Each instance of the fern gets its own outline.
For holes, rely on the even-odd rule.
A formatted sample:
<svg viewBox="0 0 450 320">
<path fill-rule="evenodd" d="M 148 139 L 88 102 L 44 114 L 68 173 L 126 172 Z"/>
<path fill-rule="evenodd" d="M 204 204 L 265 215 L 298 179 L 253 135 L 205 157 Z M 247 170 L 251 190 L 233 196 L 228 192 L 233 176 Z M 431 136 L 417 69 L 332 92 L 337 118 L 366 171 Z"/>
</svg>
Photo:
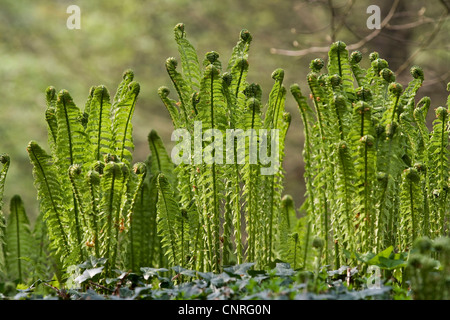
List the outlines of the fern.
<svg viewBox="0 0 450 320">
<path fill-rule="evenodd" d="M 9 155 L 5 154 L 0 154 L 0 163 L 2 164 L 2 168 L 0 172 L 0 274 L 4 273 L 6 272 L 5 251 L 5 246 L 4 248 L 5 241 L 5 237 L 6 219 L 2 211 L 3 203 L 4 185 L 5 187 L 6 176 L 9 169 L 10 163 L 10 159 Z"/>
<path fill-rule="evenodd" d="M 264 170 L 270 170 L 268 161 L 254 158 L 260 153 L 257 147 L 251 157 L 243 154 L 252 144 L 257 146 L 262 140 L 252 139 L 250 131 L 262 138 L 264 130 L 274 129 L 281 131 L 273 151 L 268 145 L 267 157 L 279 147 L 282 162 L 285 135 L 291 118 L 284 111 L 286 90 L 282 85 L 284 70 L 276 70 L 273 75 L 275 83 L 269 96 L 268 109 L 264 117 L 261 111 L 261 87 L 247 82 L 248 68 L 248 55 L 252 38 L 247 30 L 242 30 L 238 41 L 233 49 L 227 65 L 223 67 L 217 52 L 208 52 L 200 66 L 194 49 L 187 39 L 184 25 L 178 24 L 175 28 L 175 36 L 181 60 L 181 71 L 177 71 L 177 59 L 171 58 L 166 59 L 166 67 L 179 101 L 169 98 L 169 89 L 161 86 L 158 92 L 171 118 L 175 128 L 185 130 L 183 136 L 193 135 L 193 141 L 182 140 L 187 147 L 183 149 L 183 162 L 176 165 L 174 170 L 177 176 L 176 195 L 181 214 L 181 233 L 184 238 L 180 240 L 182 246 L 177 248 L 182 255 L 189 251 L 189 257 L 198 270 L 219 271 L 225 265 L 250 261 L 261 267 L 266 267 L 274 258 L 275 237 L 280 213 L 282 185 L 284 177 L 281 169 L 272 177 L 264 177 Z M 260 200 L 260 191 L 270 193 L 270 198 L 263 206 Z M 227 151 L 225 155 L 223 140 L 226 141 Z M 263 137 L 271 139 L 270 134 Z M 187 233 L 191 239 L 186 241 Z"/>
<path fill-rule="evenodd" d="M 6 259 L 8 278 L 11 279 L 16 280 L 20 283 L 24 283 L 30 275 L 30 265 L 26 263 L 26 259 L 30 259 L 33 249 L 34 243 L 29 221 L 22 201 L 20 196 L 16 195 L 11 198 L 10 207 L 10 214 L 8 218 L 5 237 L 6 243 Z"/>
<path fill-rule="evenodd" d="M 367 70 L 361 68 L 362 53 L 356 51 L 348 55 L 344 42 L 337 42 L 331 46 L 328 57 L 327 73 L 320 73 L 324 63 L 321 59 L 314 59 L 310 65 L 311 71 L 307 77 L 314 108 L 309 107 L 298 86 L 292 86 L 291 91 L 298 104 L 304 127 L 305 142 L 303 154 L 305 159 L 306 201 L 303 206 L 310 221 L 310 231 L 313 236 L 325 239 L 325 259 L 331 251 L 335 258 L 334 267 L 338 267 L 343 259 L 355 259 L 356 254 L 378 251 L 389 246 L 394 246 L 403 251 L 411 247 L 413 240 L 423 235 L 434 236 L 442 235 L 447 228 L 448 204 L 448 111 L 442 107 L 436 109 L 437 117 L 430 132 L 426 125 L 426 118 L 430 103 L 430 99 L 424 96 L 415 106 L 415 98 L 424 80 L 423 70 L 416 66 L 411 67 L 412 79 L 404 89 L 390 69 L 388 63 L 375 52 L 369 55 L 371 64 Z M 329 236 L 335 239 L 335 250 L 328 250 Z M 330 219 L 332 228 L 328 229 Z"/>
<path fill-rule="evenodd" d="M 179 238 L 184 234 L 179 230 L 181 229 L 180 222 L 180 217 L 181 213 L 177 203 L 174 198 L 173 191 L 167 179 L 161 172 L 157 177 L 158 199 L 157 205 L 158 209 L 158 232 L 162 239 L 163 247 L 171 265 L 183 265 L 183 262 L 180 258 L 181 252 L 178 251 L 178 246 Z"/>
</svg>

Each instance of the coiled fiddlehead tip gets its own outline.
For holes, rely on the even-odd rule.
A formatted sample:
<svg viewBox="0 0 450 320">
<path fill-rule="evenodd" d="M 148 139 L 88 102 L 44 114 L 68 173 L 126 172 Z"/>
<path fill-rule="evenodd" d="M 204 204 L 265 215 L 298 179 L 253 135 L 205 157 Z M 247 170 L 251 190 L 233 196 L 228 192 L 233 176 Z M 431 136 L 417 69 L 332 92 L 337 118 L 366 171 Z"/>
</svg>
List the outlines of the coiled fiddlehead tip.
<svg viewBox="0 0 450 320">
<path fill-rule="evenodd" d="M 348 144 L 344 141 L 339 141 L 341 142 L 337 142 L 336 146 L 337 148 L 340 153 L 344 153 L 347 152 L 348 148 Z"/>
<path fill-rule="evenodd" d="M 424 96 L 426 97 L 421 98 L 417 104 L 415 108 L 414 112 L 416 112 L 416 110 L 426 111 L 427 114 L 429 109 L 429 108 L 431 104 L 431 100 L 428 96 Z"/>
<path fill-rule="evenodd" d="M 362 114 L 366 113 L 371 111 L 371 106 L 364 101 L 360 100 L 355 105 L 354 109 L 355 113 Z"/>
<path fill-rule="evenodd" d="M 367 146 L 370 147 L 374 146 L 375 142 L 375 138 L 371 135 L 366 135 L 362 137 L 361 136 L 360 141 L 362 144 Z"/>
<path fill-rule="evenodd" d="M 282 203 L 285 207 L 289 207 L 293 206 L 293 199 L 291 195 L 287 194 L 282 197 Z"/>
<path fill-rule="evenodd" d="M 261 104 L 259 100 L 254 97 L 249 97 L 246 103 L 247 108 L 251 111 L 256 110 L 258 113 L 261 107 Z"/>
<path fill-rule="evenodd" d="M 100 174 L 103 174 L 105 166 L 105 163 L 100 161 L 96 161 L 93 165 L 93 171 L 94 171 Z"/>
<path fill-rule="evenodd" d="M 410 73 L 415 79 L 419 79 L 423 80 L 424 78 L 424 73 L 422 68 L 418 66 L 414 66 L 410 68 Z"/>
<path fill-rule="evenodd" d="M 394 83 L 390 83 L 389 88 L 389 92 L 390 92 L 395 96 L 400 96 L 403 90 L 403 87 L 400 83 L 396 82 L 392 82 Z"/>
<path fill-rule="evenodd" d="M 106 163 L 104 168 L 104 172 L 105 174 L 110 172 L 115 174 L 119 174 L 121 170 L 121 168 L 119 164 L 113 161 L 109 161 L 111 162 Z"/>
<path fill-rule="evenodd" d="M 376 177 L 379 182 L 385 182 L 387 181 L 387 177 L 388 177 L 387 173 L 383 172 L 380 171 L 379 173 L 378 171 Z"/>
<path fill-rule="evenodd" d="M 379 59 L 379 53 L 377 52 L 373 52 L 369 54 L 369 60 L 372 62 L 378 59 Z"/>
<path fill-rule="evenodd" d="M 184 23 L 179 23 L 174 27 L 174 31 L 177 31 L 184 32 L 185 28 L 185 27 Z"/>
<path fill-rule="evenodd" d="M 342 78 L 337 74 L 333 74 L 335 75 L 330 75 L 328 78 L 328 80 L 330 83 L 332 87 L 337 87 L 341 85 L 342 83 Z"/>
<path fill-rule="evenodd" d="M 158 88 L 158 92 L 159 96 L 163 97 L 167 97 L 170 93 L 170 92 L 169 88 L 165 86 L 160 86 L 162 87 Z"/>
<path fill-rule="evenodd" d="M 247 98 L 255 98 L 259 99 L 259 96 L 260 98 L 262 94 L 262 90 L 260 85 L 259 84 L 251 83 L 244 89 L 244 94 L 245 94 Z"/>
<path fill-rule="evenodd" d="M 38 147 L 38 143 L 36 141 L 32 140 L 28 143 L 26 150 L 27 149 L 28 152 L 31 152 L 29 151 L 35 148 Z"/>
<path fill-rule="evenodd" d="M 284 78 L 284 70 L 280 68 L 276 68 L 278 69 L 274 70 L 271 76 L 273 80 L 277 81 L 282 82 Z"/>
<path fill-rule="evenodd" d="M 99 185 L 100 181 L 100 173 L 97 171 L 93 170 L 89 170 L 87 174 L 87 178 L 90 184 L 95 185 Z"/>
<path fill-rule="evenodd" d="M 405 175 L 406 179 L 407 179 L 412 182 L 416 183 L 420 181 L 420 177 L 416 168 L 412 167 L 408 168 L 403 171 Z"/>
<path fill-rule="evenodd" d="M 381 59 L 380 58 L 373 60 L 371 63 L 372 68 L 376 70 L 377 74 L 380 74 L 381 70 L 382 70 L 389 67 L 389 66 L 388 62 L 384 59 Z"/>
<path fill-rule="evenodd" d="M 388 68 L 385 68 L 380 71 L 380 73 L 381 77 L 386 81 L 389 83 L 395 82 L 396 78 L 396 77 L 393 71 Z"/>
<path fill-rule="evenodd" d="M 312 246 L 317 249 L 319 249 L 323 248 L 324 244 L 324 240 L 320 238 L 316 238 L 318 237 L 314 238 L 313 243 L 312 241 Z"/>
<path fill-rule="evenodd" d="M 47 102 L 49 102 L 54 99 L 55 95 L 56 95 L 56 91 L 55 87 L 51 86 L 49 86 L 48 88 L 47 86 L 46 93 L 46 98 Z"/>
<path fill-rule="evenodd" d="M 133 81 L 129 83 L 128 88 L 129 92 L 133 94 L 138 95 L 140 91 L 140 84 L 137 82 L 135 81 Z"/>
<path fill-rule="evenodd" d="M 133 168 L 133 172 L 138 175 L 145 175 L 147 172 L 147 167 L 145 163 L 143 162 L 139 162 L 135 164 L 134 164 Z"/>
<path fill-rule="evenodd" d="M 81 165 L 77 164 L 74 164 L 70 166 L 68 172 L 69 170 L 69 175 L 73 177 L 73 176 L 80 175 L 82 173 L 82 169 Z"/>
<path fill-rule="evenodd" d="M 109 90 L 107 89 L 105 85 L 100 85 L 96 87 L 95 88 L 93 95 L 94 96 L 100 97 L 105 99 L 109 100 L 110 96 Z"/>
<path fill-rule="evenodd" d="M 320 86 L 325 87 L 327 86 L 328 75 L 326 74 L 321 74 L 317 77 L 317 81 Z"/>
<path fill-rule="evenodd" d="M 113 154 L 112 154 L 109 153 L 104 155 L 104 162 L 106 163 L 115 162 L 119 162 L 119 160 L 117 156 Z"/>
<path fill-rule="evenodd" d="M 320 72 L 320 70 L 324 67 L 324 63 L 323 59 L 319 58 L 318 58 L 311 60 L 309 67 L 313 72 Z"/>
<path fill-rule="evenodd" d="M 134 79 L 134 74 L 133 70 L 129 69 L 125 70 L 122 76 L 123 80 L 128 79 L 131 81 Z"/>
<path fill-rule="evenodd" d="M 440 106 L 439 107 L 435 109 L 435 112 L 436 118 L 442 121 L 445 121 L 447 116 L 448 116 L 448 112 L 444 107 Z"/>
<path fill-rule="evenodd" d="M 230 72 L 227 72 L 223 73 L 222 78 L 224 83 L 228 88 L 231 85 L 232 79 L 233 78 L 231 73 Z"/>
<path fill-rule="evenodd" d="M 247 43 L 250 43 L 252 40 L 252 36 L 250 32 L 246 29 L 242 29 L 240 33 L 240 36 L 241 40 Z"/>
<path fill-rule="evenodd" d="M 10 162 L 10 156 L 7 154 L 1 154 L 0 157 L 0 163 L 5 164 L 11 163 Z"/>
<path fill-rule="evenodd" d="M 330 52 L 332 52 L 336 51 L 336 52 L 345 50 L 346 48 L 346 43 L 345 43 L 342 41 L 337 41 L 333 43 L 330 48 Z"/>
<path fill-rule="evenodd" d="M 357 64 L 361 61 L 363 56 L 361 52 L 357 50 L 355 51 L 353 51 L 350 56 L 350 63 L 353 64 Z"/>
<path fill-rule="evenodd" d="M 62 89 L 58 94 L 57 100 L 60 102 L 69 103 L 73 101 L 71 96 L 67 89 Z"/>
<path fill-rule="evenodd" d="M 173 57 L 169 57 L 168 59 L 167 57 L 165 64 L 167 69 L 172 70 L 172 69 L 176 69 L 176 68 L 178 64 L 177 59 Z"/>
<path fill-rule="evenodd" d="M 209 51 L 211 52 L 207 52 L 205 55 L 206 60 L 207 60 L 212 64 L 217 61 L 219 57 L 219 53 L 218 53 L 215 51 Z"/>
<path fill-rule="evenodd" d="M 359 101 L 360 100 L 365 101 L 369 101 L 372 99 L 372 95 L 371 90 L 365 87 L 359 87 L 356 91 L 356 95 Z"/>
</svg>

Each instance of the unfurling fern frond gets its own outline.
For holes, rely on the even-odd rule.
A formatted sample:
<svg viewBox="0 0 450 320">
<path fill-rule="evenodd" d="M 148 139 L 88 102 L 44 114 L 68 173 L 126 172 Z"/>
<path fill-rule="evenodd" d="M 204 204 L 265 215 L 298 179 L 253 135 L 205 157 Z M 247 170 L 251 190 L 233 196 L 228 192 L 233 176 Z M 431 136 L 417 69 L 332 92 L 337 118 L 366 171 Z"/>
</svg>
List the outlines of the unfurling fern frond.
<svg viewBox="0 0 450 320">
<path fill-rule="evenodd" d="M 450 131 L 449 124 L 449 110 L 441 106 L 437 108 L 435 112 L 436 118 L 433 122 L 433 130 L 431 134 L 428 150 L 428 154 L 430 158 L 429 168 L 430 174 L 430 191 L 432 192 L 431 201 L 431 205 L 433 209 L 433 215 L 431 216 L 432 228 L 432 232 L 437 236 L 443 235 L 446 229 L 445 225 L 449 209 L 449 165 L 450 153 L 448 148 Z"/>
<path fill-rule="evenodd" d="M 40 210 L 43 214 L 48 226 L 49 236 L 52 242 L 52 247 L 57 253 L 63 257 L 67 257 L 70 252 L 70 247 L 66 227 L 68 218 L 65 214 L 63 206 L 63 193 L 60 182 L 58 179 L 58 173 L 54 165 L 52 157 L 45 152 L 36 142 L 32 141 L 28 145 L 27 149 L 30 160 L 33 165 L 33 172 L 35 184 L 38 194 L 38 198 L 40 202 Z M 71 263 L 70 260 L 65 263 Z"/>
<path fill-rule="evenodd" d="M 111 129 L 111 105 L 109 92 L 105 86 L 99 86 L 94 90 L 92 99 L 90 103 L 86 133 L 89 138 L 94 161 L 98 161 L 102 160 L 104 155 L 110 153 L 113 142 L 113 139 Z"/>
<path fill-rule="evenodd" d="M 0 154 L 0 162 L 2 166 L 0 173 L 0 274 L 4 273 L 6 272 L 5 267 L 5 254 L 4 250 L 6 219 L 2 211 L 3 203 L 4 185 L 5 187 L 6 176 L 9 169 L 10 163 L 10 159 L 9 155 L 5 154 Z"/>
<path fill-rule="evenodd" d="M 20 196 L 16 195 L 11 198 L 10 207 L 10 214 L 7 221 L 5 238 L 6 242 L 6 259 L 7 271 L 9 279 L 16 280 L 23 284 L 30 276 L 30 265 L 27 259 L 30 260 L 34 247 L 34 243 L 28 218 L 23 203 Z"/>
<path fill-rule="evenodd" d="M 126 92 L 117 104 L 112 124 L 112 130 L 114 145 L 114 154 L 118 156 L 120 160 L 130 166 L 132 159 L 132 151 L 134 150 L 134 146 L 132 132 L 133 132 L 132 125 L 132 119 L 140 89 L 139 83 L 133 81 L 128 84 Z"/>
<path fill-rule="evenodd" d="M 180 238 L 182 235 L 180 222 L 181 212 L 174 197 L 173 190 L 164 174 L 160 174 L 157 176 L 158 200 L 157 204 L 158 210 L 158 232 L 162 239 L 163 247 L 171 265 L 179 265 L 183 266 L 183 261 L 180 260 L 181 254 L 179 244 Z"/>
</svg>

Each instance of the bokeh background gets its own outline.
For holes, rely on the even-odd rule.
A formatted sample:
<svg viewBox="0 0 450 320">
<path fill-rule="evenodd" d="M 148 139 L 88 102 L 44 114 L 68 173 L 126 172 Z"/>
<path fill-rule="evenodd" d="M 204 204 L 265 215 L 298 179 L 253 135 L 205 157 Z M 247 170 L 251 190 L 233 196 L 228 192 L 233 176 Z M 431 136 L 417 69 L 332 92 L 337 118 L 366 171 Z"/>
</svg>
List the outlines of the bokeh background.
<svg viewBox="0 0 450 320">
<path fill-rule="evenodd" d="M 157 130 L 169 149 L 174 145 L 170 140 L 172 125 L 169 117 L 156 92 L 161 85 L 172 87 L 163 65 L 167 57 L 179 57 L 173 35 L 173 26 L 183 21 L 189 39 L 197 49 L 201 61 L 206 52 L 213 50 L 219 52 L 222 63 L 227 61 L 242 29 L 248 29 L 253 37 L 250 53 L 249 81 L 259 83 L 263 89 L 263 102 L 266 102 L 272 85 L 271 72 L 277 68 L 285 68 L 285 84 L 287 88 L 295 81 L 307 94 L 306 77 L 310 60 L 319 57 L 326 60 L 326 49 L 333 41 L 340 40 L 364 53 L 362 65 L 368 67 L 368 53 L 378 51 L 397 75 L 397 81 L 405 85 L 411 79 L 409 68 L 416 64 L 424 69 L 426 79 L 418 97 L 430 96 L 434 107 L 447 104 L 446 84 L 450 81 L 449 0 L 418 1 L 414 0 L 226 0 L 153 0 L 149 1 L 137 0 L 60 0 L 48 1 L 0 0 L 0 153 L 8 153 L 12 160 L 6 186 L 4 212 L 9 213 L 9 200 L 15 193 L 22 196 L 31 221 L 35 219 L 38 209 L 31 167 L 25 148 L 31 139 L 45 146 L 47 137 L 44 115 L 45 105 L 45 89 L 50 85 L 69 90 L 77 105 L 83 108 L 91 85 L 105 84 L 113 95 L 123 73 L 128 67 L 134 70 L 136 79 L 142 86 L 134 118 L 135 161 L 143 161 L 148 155 L 147 134 L 153 129 Z M 284 167 L 286 174 L 285 193 L 292 194 L 298 208 L 304 200 L 303 160 L 301 154 L 303 147 L 302 123 L 293 98 L 288 94 L 286 108 L 292 115 L 292 123 L 288 134 Z M 74 4 L 81 8 L 81 30 L 69 30 L 65 24 L 68 18 L 67 7 Z M 370 15 L 366 11 L 369 5 L 378 5 L 381 10 L 382 29 L 367 29 L 366 22 Z"/>
</svg>

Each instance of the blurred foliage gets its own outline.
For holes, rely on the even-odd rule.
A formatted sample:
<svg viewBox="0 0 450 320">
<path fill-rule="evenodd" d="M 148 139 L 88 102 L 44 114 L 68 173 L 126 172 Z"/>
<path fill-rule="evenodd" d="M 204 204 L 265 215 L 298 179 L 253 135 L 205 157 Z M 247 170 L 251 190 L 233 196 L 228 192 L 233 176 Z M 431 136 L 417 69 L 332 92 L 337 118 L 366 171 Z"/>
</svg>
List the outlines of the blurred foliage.
<svg viewBox="0 0 450 320">
<path fill-rule="evenodd" d="M 37 202 L 32 177 L 32 168 L 24 148 L 30 140 L 46 141 L 44 112 L 45 108 L 45 90 L 49 85 L 68 90 L 80 107 L 87 97 L 90 86 L 103 84 L 107 87 L 116 87 L 115 81 L 128 67 L 135 71 L 136 78 L 141 84 L 141 92 L 134 118 L 135 161 L 144 161 L 148 154 L 147 136 L 151 129 L 156 129 L 169 148 L 174 145 L 170 140 L 172 128 L 170 118 L 157 94 L 157 87 L 171 84 L 164 67 L 165 58 L 178 55 L 173 38 L 173 26 L 182 21 L 199 53 L 216 50 L 225 62 L 231 54 L 228 49 L 236 43 L 241 29 L 247 28 L 253 35 L 251 63 L 252 67 L 248 80 L 267 88 L 271 83 L 270 73 L 277 68 L 286 69 L 285 84 L 297 82 L 304 86 L 310 60 L 317 57 L 325 58 L 327 53 L 313 54 L 297 57 L 290 57 L 271 53 L 271 47 L 294 50 L 317 46 L 328 46 L 334 38 L 352 44 L 373 31 L 366 28 L 367 8 L 373 1 L 336 0 L 332 1 L 306 0 L 264 0 L 230 1 L 169 0 L 137 1 L 104 0 L 92 1 L 83 0 L 31 1 L 2 0 L 0 4 L 0 97 L 0 152 L 9 152 L 12 162 L 5 193 L 5 204 L 13 194 L 21 194 L 33 222 L 37 212 Z M 448 7 L 446 0 L 431 2 L 401 0 L 391 24 L 402 25 L 426 18 L 415 27 L 383 29 L 377 37 L 359 49 L 363 52 L 378 51 L 382 57 L 390 61 L 394 71 L 429 38 L 438 18 Z M 435 105 L 445 104 L 445 89 L 443 84 L 448 82 L 449 45 L 448 36 L 450 27 L 446 19 L 440 31 L 410 63 L 423 66 L 426 80 L 421 94 L 430 96 Z M 285 168 L 287 172 L 286 193 L 292 194 L 296 203 L 302 203 L 304 191 L 301 124 L 294 100 L 288 97 L 286 108 L 293 116 L 287 139 Z M 81 30 L 69 30 L 66 26 L 67 6 L 77 4 L 81 10 Z M 383 18 L 391 7 L 392 1 L 377 1 Z M 409 80 L 409 73 L 405 71 L 399 82 Z"/>
</svg>

